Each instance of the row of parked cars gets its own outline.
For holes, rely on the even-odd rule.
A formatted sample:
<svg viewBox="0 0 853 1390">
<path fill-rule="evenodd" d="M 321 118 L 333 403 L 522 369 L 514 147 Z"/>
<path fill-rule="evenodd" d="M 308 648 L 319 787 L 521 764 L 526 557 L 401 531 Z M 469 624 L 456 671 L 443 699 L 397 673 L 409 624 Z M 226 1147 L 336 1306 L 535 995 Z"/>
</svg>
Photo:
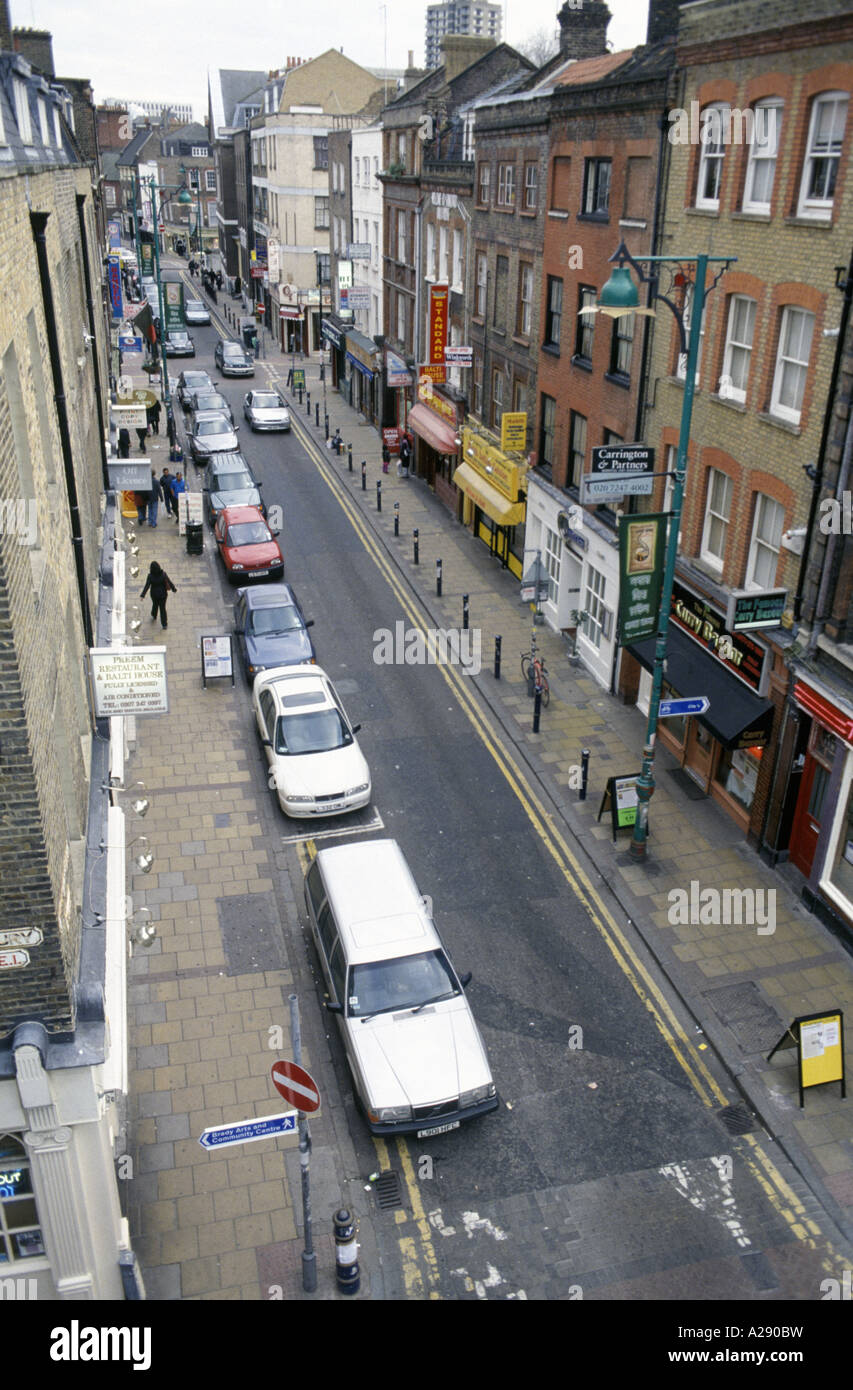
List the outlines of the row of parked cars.
<svg viewBox="0 0 853 1390">
<path fill-rule="evenodd" d="M 457 975 L 433 921 L 430 901 L 421 895 L 397 842 L 383 838 L 319 851 L 305 878 L 305 902 L 327 992 L 326 1008 L 335 1016 L 351 1073 L 356 1102 L 373 1134 L 413 1133 L 426 1139 L 458 1128 L 463 1121 L 495 1109 L 499 1103 L 483 1041 L 464 991 L 471 975 Z M 284 560 L 267 524 L 260 486 L 239 448 L 232 410 L 205 373 L 183 372 L 176 393 L 187 414 L 190 449 L 197 464 L 205 469 L 205 509 L 230 580 L 264 576 L 277 582 L 237 589 L 233 620 L 235 641 L 251 691 L 255 724 L 279 806 L 289 818 L 312 819 L 344 815 L 369 805 L 372 789 L 370 770 L 356 738 L 361 726 L 351 722 L 329 675 L 319 666 L 308 619 L 292 586 L 283 580 Z M 244 418 L 252 429 L 290 429 L 286 404 L 275 391 L 249 391 L 243 401 Z"/>
</svg>

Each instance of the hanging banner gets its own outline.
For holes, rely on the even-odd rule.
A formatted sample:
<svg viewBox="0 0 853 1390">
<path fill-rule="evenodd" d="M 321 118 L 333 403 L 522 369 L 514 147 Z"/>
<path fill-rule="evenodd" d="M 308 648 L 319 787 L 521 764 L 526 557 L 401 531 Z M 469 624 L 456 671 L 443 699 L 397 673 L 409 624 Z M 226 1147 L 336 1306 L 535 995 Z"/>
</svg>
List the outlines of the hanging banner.
<svg viewBox="0 0 853 1390">
<path fill-rule="evenodd" d="M 176 281 L 168 281 L 162 285 L 165 321 L 164 328 L 166 334 L 176 330 L 183 330 L 185 327 L 183 301 L 184 297 L 183 283 Z"/>
<path fill-rule="evenodd" d="M 141 269 L 141 278 L 154 278 L 154 248 L 152 242 L 142 241 L 140 243 Z"/>
<path fill-rule="evenodd" d="M 446 284 L 430 285 L 429 306 L 428 365 L 430 370 L 424 373 L 436 383 L 440 384 L 446 381 L 445 366 L 445 351 L 448 338 L 449 286 Z"/>
<path fill-rule="evenodd" d="M 619 605 L 620 640 L 623 646 L 657 635 L 665 553 L 667 517 L 663 514 L 622 516 L 619 521 L 620 582 Z"/>
<path fill-rule="evenodd" d="M 109 256 L 107 261 L 108 269 L 108 281 L 112 316 L 113 320 L 124 320 L 122 293 L 121 266 L 118 256 Z"/>
</svg>

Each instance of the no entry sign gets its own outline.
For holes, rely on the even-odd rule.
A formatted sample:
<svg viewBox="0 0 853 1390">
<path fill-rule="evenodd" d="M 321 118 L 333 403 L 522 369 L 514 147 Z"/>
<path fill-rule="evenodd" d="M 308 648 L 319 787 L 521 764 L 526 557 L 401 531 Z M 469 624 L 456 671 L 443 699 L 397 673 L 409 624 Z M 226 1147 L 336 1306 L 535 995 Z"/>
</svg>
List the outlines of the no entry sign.
<svg viewBox="0 0 853 1390">
<path fill-rule="evenodd" d="M 319 1089 L 309 1073 L 292 1061 L 283 1060 L 275 1063 L 271 1070 L 271 1078 L 276 1089 L 283 1098 L 296 1109 L 305 1113 L 312 1113 L 319 1109 L 320 1103 Z"/>
</svg>

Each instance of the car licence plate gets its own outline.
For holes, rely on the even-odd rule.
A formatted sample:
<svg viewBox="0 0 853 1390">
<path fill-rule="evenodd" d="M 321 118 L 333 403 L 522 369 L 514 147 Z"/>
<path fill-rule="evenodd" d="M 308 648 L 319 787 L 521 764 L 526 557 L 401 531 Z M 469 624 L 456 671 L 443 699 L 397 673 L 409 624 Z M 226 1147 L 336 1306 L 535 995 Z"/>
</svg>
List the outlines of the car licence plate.
<svg viewBox="0 0 853 1390">
<path fill-rule="evenodd" d="M 461 1122 L 459 1120 L 452 1122 L 417 1131 L 416 1138 L 426 1138 L 435 1135 L 446 1133 L 454 1130 L 460 1127 Z"/>
<path fill-rule="evenodd" d="M 269 569 L 257 569 L 251 572 L 257 576 L 264 576 L 269 573 Z"/>
</svg>

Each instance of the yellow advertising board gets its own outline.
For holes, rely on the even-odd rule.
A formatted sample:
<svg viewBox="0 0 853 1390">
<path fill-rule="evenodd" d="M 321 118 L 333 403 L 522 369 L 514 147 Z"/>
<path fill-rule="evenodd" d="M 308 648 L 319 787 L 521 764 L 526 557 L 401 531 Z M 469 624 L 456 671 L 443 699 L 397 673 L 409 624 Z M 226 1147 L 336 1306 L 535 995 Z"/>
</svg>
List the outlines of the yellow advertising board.
<svg viewBox="0 0 853 1390">
<path fill-rule="evenodd" d="M 521 485 L 520 470 L 517 462 L 505 456 L 497 447 L 492 445 L 481 436 L 466 428 L 463 432 L 463 454 L 467 463 L 483 476 L 507 498 L 513 502 L 517 500 Z"/>
<path fill-rule="evenodd" d="M 777 1051 L 797 1046 L 798 1057 L 800 1106 L 804 1106 L 804 1091 L 808 1088 L 837 1081 L 841 1083 L 841 1098 L 847 1097 L 844 1064 L 843 1015 L 841 1010 L 829 1010 L 824 1012 L 800 1017 L 794 1020 L 768 1057 L 768 1062 Z"/>
<path fill-rule="evenodd" d="M 526 447 L 527 427 L 527 412 L 503 412 L 501 416 L 501 440 L 500 447 L 503 452 L 524 452 Z"/>
</svg>

